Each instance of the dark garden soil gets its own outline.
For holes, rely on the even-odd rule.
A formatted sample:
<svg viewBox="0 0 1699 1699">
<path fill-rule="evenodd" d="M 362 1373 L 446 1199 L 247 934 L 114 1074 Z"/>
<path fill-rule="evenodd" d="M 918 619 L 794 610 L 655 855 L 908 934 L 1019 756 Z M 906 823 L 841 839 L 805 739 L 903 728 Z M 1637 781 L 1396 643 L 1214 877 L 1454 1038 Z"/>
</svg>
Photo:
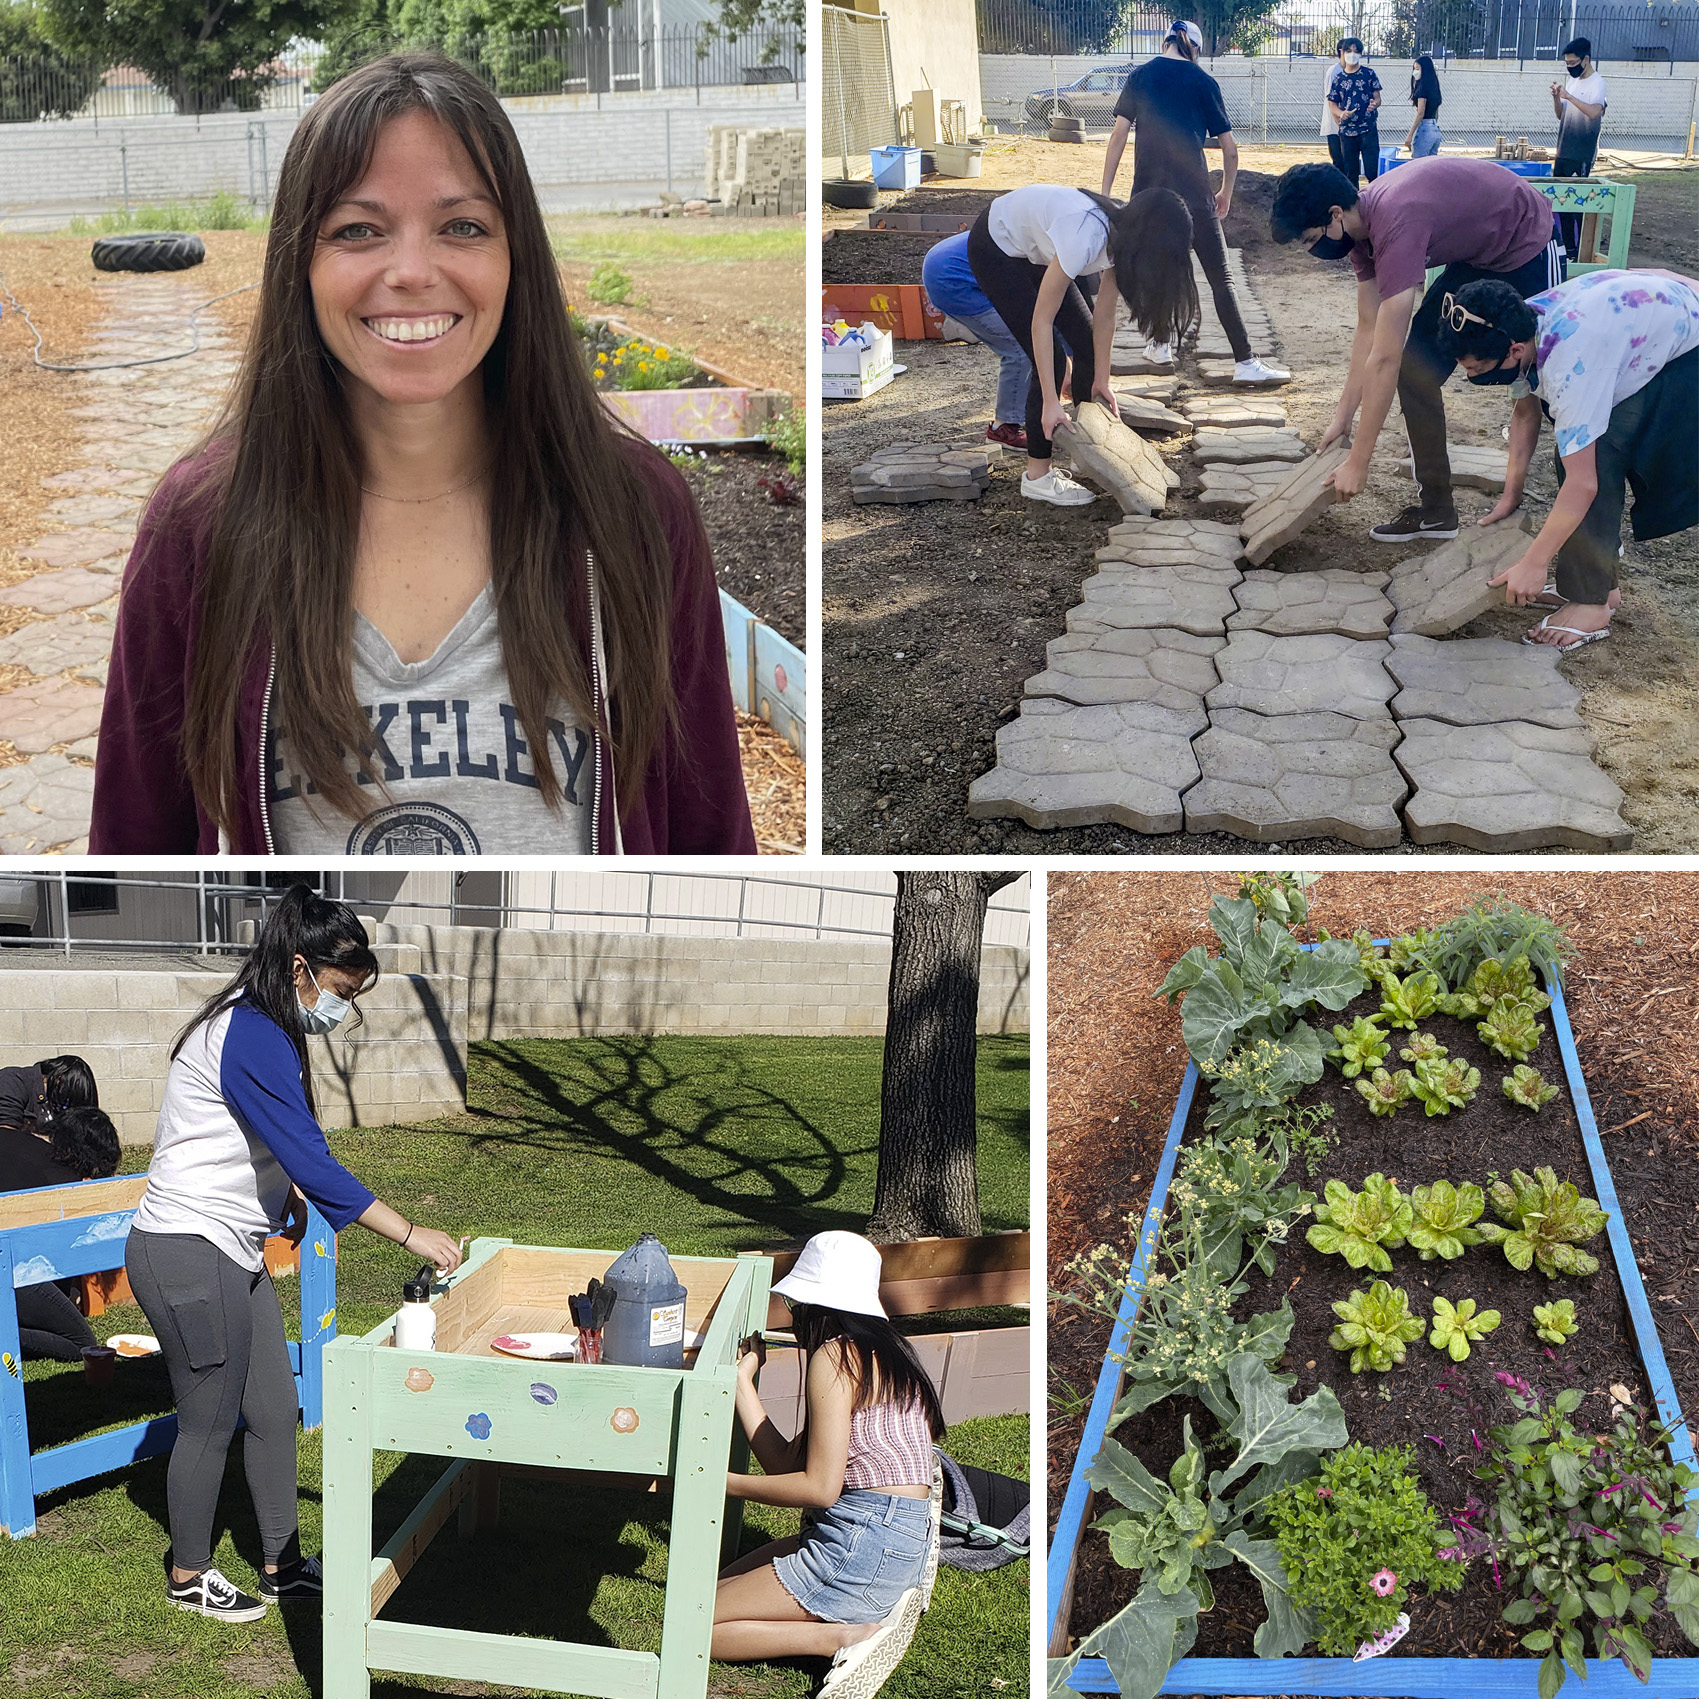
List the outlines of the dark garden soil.
<svg viewBox="0 0 1699 1699">
<path fill-rule="evenodd" d="M 1699 960 L 1699 874 L 1493 872 L 1328 873 L 1310 918 L 1340 935 L 1365 924 L 1381 937 L 1451 918 L 1479 893 L 1500 892 L 1573 928 L 1581 951 L 1567 972 L 1566 1002 L 1616 1189 L 1681 1406 L 1699 1409 L 1699 1124 L 1699 1025 L 1690 994 Z M 1152 996 L 1174 959 L 1196 942 L 1218 947 L 1206 923 L 1209 896 L 1235 890 L 1227 873 L 1053 873 L 1049 888 L 1049 1236 L 1051 1285 L 1070 1289 L 1069 1261 L 1100 1240 L 1126 1247 L 1147 1198 L 1186 1061 L 1177 1012 Z M 1356 1376 L 1327 1344 L 1332 1301 L 1375 1277 L 1297 1243 L 1242 1302 L 1254 1310 L 1274 1307 L 1288 1284 L 1297 1319 L 1286 1359 L 1301 1398 L 1324 1378 L 1342 1400 L 1353 1440 L 1412 1444 L 1424 1490 L 1443 1513 L 1468 1496 L 1476 1432 L 1515 1415 L 1491 1376 L 1500 1367 L 1521 1374 L 1547 1395 L 1574 1384 L 1590 1395 L 1581 1413 L 1605 1419 L 1613 1381 L 1647 1394 L 1605 1234 L 1589 1245 L 1602 1267 L 1589 1281 L 1515 1274 L 1495 1247 L 1475 1246 L 1456 1265 L 1424 1264 L 1409 1247 L 1393 1252 L 1393 1283 L 1410 1291 L 1413 1311 L 1431 1312 L 1431 1296 L 1470 1296 L 1505 1319 L 1459 1366 L 1418 1339 L 1388 1376 Z M 1550 1031 L 1532 1061 L 1565 1093 L 1534 1117 L 1503 1100 L 1498 1082 L 1509 1069 L 1465 1026 L 1438 1016 L 1422 1024 L 1482 1071 L 1482 1089 L 1467 1110 L 1430 1121 L 1412 1104 L 1380 1127 L 1333 1070 L 1309 1095 L 1329 1092 L 1342 1140 L 1310 1180 L 1296 1164 L 1291 1174 L 1317 1193 L 1328 1176 L 1354 1185 L 1377 1168 L 1408 1188 L 1439 1177 L 1475 1180 L 1546 1162 L 1594 1196 Z M 1050 1305 L 1049 1505 L 1053 1521 L 1072 1469 L 1109 1328 L 1069 1303 Z M 1520 1656 L 1486 1565 L 1475 1563 L 1459 1594 L 1418 1598 L 1406 1654 Z M 1083 1541 L 1072 1623 L 1080 1633 L 1126 1602 L 1135 1578 L 1112 1564 L 1097 1535 Z M 1263 1609 L 1255 1582 L 1243 1589 L 1233 1567 L 1216 1573 L 1220 1629 L 1209 1623 L 1195 1651 L 1245 1656 Z M 1180 1450 L 1180 1419 L 1189 1412 L 1200 1437 L 1216 1430 L 1201 1404 L 1170 1401 L 1116 1431 L 1163 1473 Z M 1582 1331 L 1551 1360 L 1527 1323 L 1531 1306 L 1574 1295 Z M 1692 1657 L 1684 1641 L 1659 1648 Z"/>
<path fill-rule="evenodd" d="M 805 567 L 806 506 L 801 496 L 787 505 L 775 505 L 759 480 L 777 481 L 788 470 L 781 456 L 724 452 L 703 454 L 681 469 L 700 509 L 711 543 L 719 585 L 800 649 L 806 647 Z"/>
<path fill-rule="evenodd" d="M 851 229 L 828 233 L 822 247 L 822 282 L 827 285 L 919 284 L 925 255 L 936 242 L 946 239 L 945 233 L 929 233 Z"/>
</svg>

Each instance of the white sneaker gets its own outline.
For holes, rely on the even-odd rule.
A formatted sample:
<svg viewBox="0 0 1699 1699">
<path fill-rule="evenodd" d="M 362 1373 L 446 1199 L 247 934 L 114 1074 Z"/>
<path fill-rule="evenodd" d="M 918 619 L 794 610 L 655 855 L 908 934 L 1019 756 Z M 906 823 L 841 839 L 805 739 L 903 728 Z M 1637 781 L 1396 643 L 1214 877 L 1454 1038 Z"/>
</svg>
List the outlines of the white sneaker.
<svg viewBox="0 0 1699 1699">
<path fill-rule="evenodd" d="M 1021 480 L 1021 491 L 1024 497 L 1066 507 L 1089 505 L 1097 499 L 1096 495 L 1055 467 L 1043 477 L 1035 480 L 1024 473 Z"/>
<path fill-rule="evenodd" d="M 1257 383 L 1289 381 L 1291 373 L 1254 357 L 1235 364 L 1233 382 L 1238 383 Z"/>
<path fill-rule="evenodd" d="M 1171 364 L 1173 359 L 1171 344 L 1161 343 L 1148 339 L 1143 354 L 1147 362 L 1161 364 Z"/>
</svg>

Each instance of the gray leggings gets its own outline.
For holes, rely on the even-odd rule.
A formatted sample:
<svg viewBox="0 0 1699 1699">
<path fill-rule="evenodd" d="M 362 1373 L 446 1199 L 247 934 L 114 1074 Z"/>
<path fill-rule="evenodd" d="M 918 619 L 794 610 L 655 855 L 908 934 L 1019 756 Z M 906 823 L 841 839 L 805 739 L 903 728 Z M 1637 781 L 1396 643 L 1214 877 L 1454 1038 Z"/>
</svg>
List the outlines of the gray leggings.
<svg viewBox="0 0 1699 1699">
<path fill-rule="evenodd" d="M 250 1273 L 201 1236 L 150 1233 L 131 1228 L 124 1264 L 133 1290 L 162 1348 L 177 1408 L 179 1428 L 168 1468 L 167 1493 L 173 1563 L 196 1573 L 210 1566 L 213 1523 L 228 1450 L 239 1419 L 245 1422 L 244 1463 L 267 1564 L 287 1562 L 297 1555 L 296 1451 L 297 1399 L 276 1293 L 266 1272 Z"/>
</svg>

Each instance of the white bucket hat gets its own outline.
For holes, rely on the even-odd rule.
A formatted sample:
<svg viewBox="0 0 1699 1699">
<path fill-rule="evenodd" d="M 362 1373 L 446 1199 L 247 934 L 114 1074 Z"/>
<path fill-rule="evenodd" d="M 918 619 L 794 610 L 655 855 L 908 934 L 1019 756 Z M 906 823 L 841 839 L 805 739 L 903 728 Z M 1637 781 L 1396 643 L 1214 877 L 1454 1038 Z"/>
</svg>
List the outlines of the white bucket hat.
<svg viewBox="0 0 1699 1699">
<path fill-rule="evenodd" d="M 847 1231 L 835 1230 L 815 1235 L 804 1246 L 791 1271 L 771 1288 L 774 1294 L 801 1303 L 818 1305 L 849 1313 L 887 1318 L 878 1294 L 882 1268 L 879 1249 L 864 1237 Z"/>
</svg>

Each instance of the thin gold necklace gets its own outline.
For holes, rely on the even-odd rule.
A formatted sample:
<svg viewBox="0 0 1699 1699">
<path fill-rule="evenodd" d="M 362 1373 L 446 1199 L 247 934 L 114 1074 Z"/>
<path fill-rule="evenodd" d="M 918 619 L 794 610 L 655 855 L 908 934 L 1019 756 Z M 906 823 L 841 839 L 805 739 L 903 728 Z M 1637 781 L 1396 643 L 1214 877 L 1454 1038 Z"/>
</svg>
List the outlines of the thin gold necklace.
<svg viewBox="0 0 1699 1699">
<path fill-rule="evenodd" d="M 403 498 L 386 495 L 361 485 L 362 491 L 381 499 L 408 504 L 418 505 L 445 498 L 477 482 L 487 474 L 487 467 L 462 484 L 440 494 L 427 498 Z"/>
</svg>

